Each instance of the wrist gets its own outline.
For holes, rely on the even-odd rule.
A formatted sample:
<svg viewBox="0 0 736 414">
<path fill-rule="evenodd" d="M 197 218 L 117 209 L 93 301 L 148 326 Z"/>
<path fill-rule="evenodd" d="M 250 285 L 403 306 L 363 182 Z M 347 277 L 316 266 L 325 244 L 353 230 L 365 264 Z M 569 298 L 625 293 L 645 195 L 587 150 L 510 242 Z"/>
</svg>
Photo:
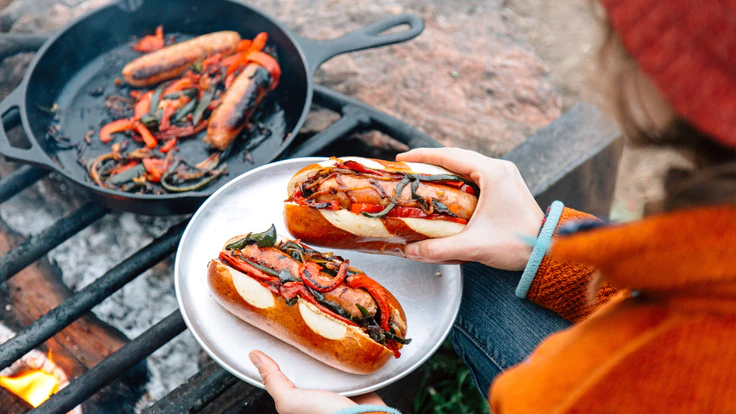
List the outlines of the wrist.
<svg viewBox="0 0 736 414">
<path fill-rule="evenodd" d="M 518 298 L 525 298 L 528 290 L 532 283 L 542 261 L 548 249 L 560 218 L 564 209 L 564 204 L 559 201 L 555 201 L 550 207 L 542 225 L 527 263 L 515 293 Z"/>
</svg>

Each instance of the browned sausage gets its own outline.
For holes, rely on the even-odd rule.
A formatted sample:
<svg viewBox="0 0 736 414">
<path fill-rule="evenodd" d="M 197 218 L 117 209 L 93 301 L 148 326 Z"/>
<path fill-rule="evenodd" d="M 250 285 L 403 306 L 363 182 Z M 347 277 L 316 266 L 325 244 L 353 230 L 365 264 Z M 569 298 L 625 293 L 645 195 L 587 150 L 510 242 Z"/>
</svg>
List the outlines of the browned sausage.
<svg viewBox="0 0 736 414">
<path fill-rule="evenodd" d="M 246 125 L 268 90 L 272 79 L 270 73 L 263 67 L 254 63 L 247 65 L 241 74 L 237 76 L 233 83 L 226 92 L 221 104 L 211 113 L 207 134 L 204 139 L 212 148 L 223 151 L 232 143 Z"/>
<path fill-rule="evenodd" d="M 154 85 L 163 81 L 178 77 L 196 62 L 203 59 L 209 55 L 220 53 L 226 56 L 234 53 L 240 41 L 240 35 L 233 31 L 222 31 L 196 37 L 192 39 L 166 47 L 162 49 L 142 56 L 127 64 L 123 69 L 122 73 L 125 80 L 130 86 L 141 87 Z"/>
<path fill-rule="evenodd" d="M 391 201 L 391 197 L 398 184 L 399 180 L 384 181 L 380 180 L 372 180 L 354 175 L 342 174 L 338 177 L 327 178 L 316 188 L 320 195 L 315 198 L 320 202 L 337 200 L 343 208 L 348 209 L 352 203 L 366 203 L 382 205 L 387 205 Z M 425 198 L 432 198 L 442 202 L 455 214 L 461 219 L 469 220 L 474 212 L 477 202 L 477 197 L 455 188 L 437 184 L 421 182 L 416 190 L 417 194 Z M 399 201 L 408 202 L 412 200 L 412 196 L 410 186 L 406 186 L 399 197 Z"/>
<path fill-rule="evenodd" d="M 241 251 L 244 256 L 250 260 L 268 267 L 278 272 L 286 268 L 293 275 L 298 275 L 299 271 L 300 263 L 288 255 L 276 248 L 259 248 L 254 245 L 244 247 Z M 342 284 L 332 291 L 324 293 L 325 299 L 335 302 L 354 316 L 360 318 L 361 314 L 356 304 L 360 304 L 372 314 L 375 314 L 377 307 L 372 297 L 365 291 L 361 289 L 354 289 Z M 334 277 L 326 273 L 322 272 L 313 279 L 322 285 L 330 285 Z"/>
</svg>

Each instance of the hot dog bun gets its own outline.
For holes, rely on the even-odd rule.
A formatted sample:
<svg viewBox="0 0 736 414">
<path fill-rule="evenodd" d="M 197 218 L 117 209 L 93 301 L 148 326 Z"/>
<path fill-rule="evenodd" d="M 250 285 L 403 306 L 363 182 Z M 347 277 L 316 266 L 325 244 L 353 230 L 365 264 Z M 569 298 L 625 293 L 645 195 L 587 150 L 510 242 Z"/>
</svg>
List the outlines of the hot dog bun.
<svg viewBox="0 0 736 414">
<path fill-rule="evenodd" d="M 324 312 L 307 300 L 299 296 L 296 304 L 289 306 L 283 296 L 274 292 L 274 289 L 232 266 L 215 259 L 210 262 L 207 269 L 209 287 L 217 302 L 232 314 L 254 326 L 295 347 L 310 356 L 337 369 L 354 374 L 368 374 L 376 371 L 386 364 L 394 354 L 392 350 L 376 342 L 359 325 L 346 323 Z M 254 250 L 263 251 L 275 248 L 260 249 L 254 246 L 248 246 L 252 248 L 250 254 L 243 249 L 243 255 L 275 270 L 288 269 L 299 262 L 287 255 L 281 256 L 268 254 L 260 255 Z M 386 291 L 392 317 L 392 325 L 403 338 L 406 332 L 405 314 L 395 297 Z M 227 245 L 245 236 L 239 236 L 228 240 Z"/>
<path fill-rule="evenodd" d="M 449 175 L 461 177 L 439 166 L 417 163 L 394 162 L 356 157 L 335 158 L 305 167 L 292 177 L 287 186 L 288 200 L 285 204 L 285 223 L 291 235 L 307 243 L 327 247 L 397 255 L 403 255 L 403 247 L 408 243 L 431 238 L 447 237 L 460 233 L 474 212 L 477 202 L 477 190 L 463 190 L 444 185 L 440 182 L 420 181 L 414 196 L 410 185 L 405 185 L 400 194 L 395 194 L 400 176 L 404 174 L 427 176 Z M 445 219 L 434 213 L 431 218 L 387 216 L 376 218 L 367 217 L 361 213 L 351 212 L 350 208 L 355 203 L 369 203 L 387 205 L 394 196 L 403 206 L 411 204 L 415 195 L 421 196 L 426 200 L 436 200 L 447 207 L 454 217 Z M 324 208 L 315 208 L 306 203 L 294 201 L 300 186 L 326 171 L 348 161 L 355 162 L 368 169 L 397 174 L 393 180 L 372 180 L 360 177 L 362 173 L 341 175 L 339 179 L 334 177 L 326 179 L 314 189 L 322 194 L 315 201 L 334 199 L 340 204 L 340 209 Z"/>
</svg>

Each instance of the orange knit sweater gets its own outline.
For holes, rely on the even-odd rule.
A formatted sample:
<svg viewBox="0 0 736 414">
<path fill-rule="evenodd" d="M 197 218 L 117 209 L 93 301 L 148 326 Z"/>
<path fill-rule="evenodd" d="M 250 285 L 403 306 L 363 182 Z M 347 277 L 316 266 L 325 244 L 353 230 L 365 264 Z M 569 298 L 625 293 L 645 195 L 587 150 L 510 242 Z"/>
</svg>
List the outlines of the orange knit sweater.
<svg viewBox="0 0 736 414">
<path fill-rule="evenodd" d="M 494 413 L 586 412 L 675 412 L 690 413 L 736 412 L 736 267 L 736 207 L 713 207 L 671 213 L 624 225 L 611 226 L 555 239 L 550 256 L 544 260 L 527 294 L 527 298 L 577 323 L 569 329 L 551 336 L 524 362 L 501 375 L 492 384 L 490 402 Z M 598 269 L 604 281 L 595 293 L 593 304 L 588 299 L 588 286 L 597 273 Z M 559 223 L 581 217 L 581 213 L 566 209 Z M 617 293 L 613 285 L 624 289 Z"/>
</svg>

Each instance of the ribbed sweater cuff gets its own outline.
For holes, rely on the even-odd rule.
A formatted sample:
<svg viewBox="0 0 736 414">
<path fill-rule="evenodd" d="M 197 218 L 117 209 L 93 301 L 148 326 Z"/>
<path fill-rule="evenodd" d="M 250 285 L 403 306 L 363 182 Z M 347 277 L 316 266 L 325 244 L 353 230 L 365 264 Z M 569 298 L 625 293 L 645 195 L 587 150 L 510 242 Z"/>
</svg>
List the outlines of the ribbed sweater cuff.
<svg viewBox="0 0 736 414">
<path fill-rule="evenodd" d="M 398 414 L 402 414 L 397 410 L 386 406 L 376 405 L 369 405 L 358 405 L 342 409 L 332 414 L 356 414 L 379 413 Z"/>
<path fill-rule="evenodd" d="M 555 201 L 550 207 L 547 217 L 538 237 L 528 263 L 523 273 L 515 292 L 515 295 L 520 298 L 525 298 L 550 244 L 551 240 L 563 211 L 564 207 L 563 203 L 559 201 Z"/>
</svg>

